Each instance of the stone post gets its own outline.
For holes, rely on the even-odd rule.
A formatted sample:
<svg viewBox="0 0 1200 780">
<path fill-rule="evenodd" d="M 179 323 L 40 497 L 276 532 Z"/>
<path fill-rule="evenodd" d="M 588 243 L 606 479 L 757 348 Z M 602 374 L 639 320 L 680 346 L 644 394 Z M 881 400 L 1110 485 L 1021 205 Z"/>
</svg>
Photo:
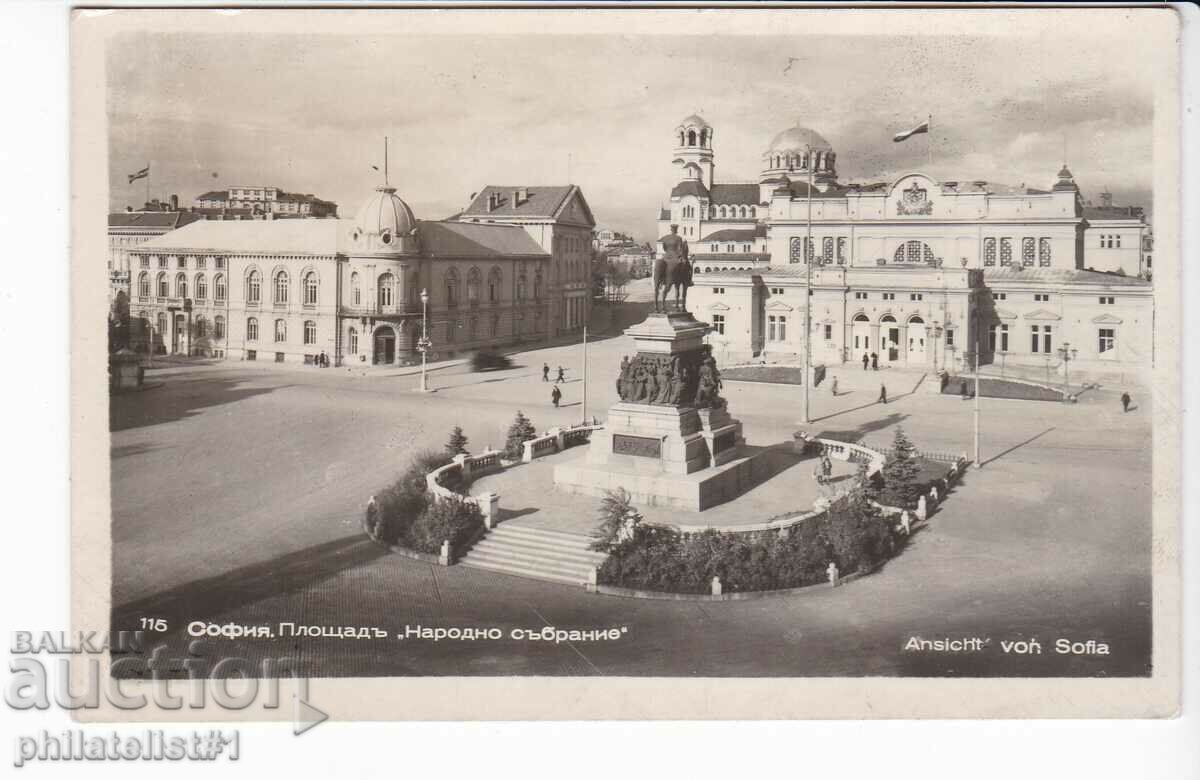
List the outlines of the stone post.
<svg viewBox="0 0 1200 780">
<path fill-rule="evenodd" d="M 592 567 L 589 572 L 586 588 L 589 592 L 596 592 L 598 588 L 598 575 L 599 567 Z"/>
<path fill-rule="evenodd" d="M 930 493 L 930 498 L 932 502 L 936 504 L 939 500 L 939 492 L 936 485 L 931 486 Z"/>
<path fill-rule="evenodd" d="M 476 499 L 482 512 L 485 526 L 486 529 L 491 530 L 497 524 L 498 518 L 500 494 L 493 492 L 488 492 L 481 495 Z"/>
<path fill-rule="evenodd" d="M 722 595 L 722 585 L 718 576 L 713 576 L 711 583 L 711 594 L 714 596 L 718 596 Z"/>
<path fill-rule="evenodd" d="M 907 510 L 903 510 L 901 513 L 901 526 L 906 536 L 910 535 L 911 525 L 911 519 Z"/>
<path fill-rule="evenodd" d="M 556 450 L 560 452 L 566 449 L 565 441 L 565 433 L 561 427 L 556 427 L 551 429 L 547 432 L 555 437 Z"/>
<path fill-rule="evenodd" d="M 837 587 L 839 583 L 839 573 L 838 568 L 835 562 L 831 561 L 828 565 L 827 570 L 827 575 L 829 583 L 832 587 Z"/>
<path fill-rule="evenodd" d="M 452 457 L 452 462 L 460 466 L 463 479 L 469 483 L 471 474 L 471 468 L 469 460 L 470 456 L 466 454 L 457 454 Z"/>
<path fill-rule="evenodd" d="M 444 566 L 448 566 L 451 564 L 450 557 L 450 549 L 449 540 L 444 540 L 441 547 L 441 551 L 439 557 L 439 563 Z"/>
<path fill-rule="evenodd" d="M 916 513 L 917 519 L 923 522 L 927 519 L 927 505 L 925 496 L 921 495 L 919 498 Z"/>
<path fill-rule="evenodd" d="M 531 463 L 534 458 L 533 445 L 534 440 L 528 440 L 523 443 L 522 463 Z"/>
</svg>

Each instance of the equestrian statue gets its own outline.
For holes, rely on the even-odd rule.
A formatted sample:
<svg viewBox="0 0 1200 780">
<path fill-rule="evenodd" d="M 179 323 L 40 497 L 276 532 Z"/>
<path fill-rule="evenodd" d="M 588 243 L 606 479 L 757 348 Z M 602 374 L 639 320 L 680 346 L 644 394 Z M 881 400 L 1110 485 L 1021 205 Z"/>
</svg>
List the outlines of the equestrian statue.
<svg viewBox="0 0 1200 780">
<path fill-rule="evenodd" d="M 663 238 L 664 255 L 655 261 L 653 274 L 654 294 L 654 312 L 666 312 L 668 307 L 667 300 L 668 289 L 673 287 L 675 295 L 675 311 L 686 311 L 687 288 L 692 285 L 692 270 L 687 242 L 678 235 L 678 225 L 670 225 L 671 233 Z"/>
</svg>

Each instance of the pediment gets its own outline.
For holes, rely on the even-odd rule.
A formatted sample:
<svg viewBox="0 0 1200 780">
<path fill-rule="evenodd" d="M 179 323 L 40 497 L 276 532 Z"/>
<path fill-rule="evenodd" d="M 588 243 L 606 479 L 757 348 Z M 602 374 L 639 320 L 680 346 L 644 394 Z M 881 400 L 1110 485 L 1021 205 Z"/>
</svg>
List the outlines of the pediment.
<svg viewBox="0 0 1200 780">
<path fill-rule="evenodd" d="M 1123 320 L 1117 316 L 1107 313 L 1096 316 L 1090 321 L 1095 324 L 1114 324 L 1112 325 L 1122 324 Z"/>
<path fill-rule="evenodd" d="M 765 309 L 769 311 L 793 311 L 793 308 L 782 301 L 774 300 L 766 305 Z"/>
<path fill-rule="evenodd" d="M 1024 319 L 1029 320 L 1049 320 L 1056 321 L 1061 319 L 1060 315 L 1045 309 L 1039 309 L 1024 315 Z"/>
<path fill-rule="evenodd" d="M 1009 310 L 997 308 L 995 311 L 995 316 L 1000 319 L 1011 320 L 1016 319 L 1017 315 Z"/>
</svg>

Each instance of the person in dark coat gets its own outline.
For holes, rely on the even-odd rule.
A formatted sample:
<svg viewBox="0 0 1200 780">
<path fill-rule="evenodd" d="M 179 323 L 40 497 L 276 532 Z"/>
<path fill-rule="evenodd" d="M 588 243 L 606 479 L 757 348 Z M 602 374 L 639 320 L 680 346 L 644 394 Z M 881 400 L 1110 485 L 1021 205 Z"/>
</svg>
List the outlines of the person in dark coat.
<svg viewBox="0 0 1200 780">
<path fill-rule="evenodd" d="M 565 369 L 560 365 L 557 369 L 557 376 L 555 382 L 556 384 L 560 382 L 565 382 Z"/>
<path fill-rule="evenodd" d="M 872 369 L 876 371 L 878 370 L 878 354 L 873 351 L 870 355 Z"/>
<path fill-rule="evenodd" d="M 868 353 L 864 352 L 862 357 L 863 369 L 865 371 L 867 371 L 869 367 L 869 363 L 870 359 Z"/>
<path fill-rule="evenodd" d="M 960 381 L 960 390 L 961 398 L 965 400 L 968 398 L 968 387 L 966 378 Z"/>
<path fill-rule="evenodd" d="M 880 392 L 878 402 L 884 404 L 888 404 L 886 386 L 883 384 L 881 384 Z"/>
<path fill-rule="evenodd" d="M 1123 412 L 1127 413 L 1129 410 L 1131 402 L 1131 397 L 1128 392 L 1123 392 L 1120 398 L 1123 408 Z"/>
<path fill-rule="evenodd" d="M 549 382 L 549 375 L 550 369 L 548 365 L 544 363 L 542 371 L 542 378 L 543 382 Z"/>
<path fill-rule="evenodd" d="M 552 390 L 551 399 L 552 397 L 552 402 L 555 408 L 559 408 L 559 406 L 562 395 L 560 388 L 555 384 Z"/>
</svg>

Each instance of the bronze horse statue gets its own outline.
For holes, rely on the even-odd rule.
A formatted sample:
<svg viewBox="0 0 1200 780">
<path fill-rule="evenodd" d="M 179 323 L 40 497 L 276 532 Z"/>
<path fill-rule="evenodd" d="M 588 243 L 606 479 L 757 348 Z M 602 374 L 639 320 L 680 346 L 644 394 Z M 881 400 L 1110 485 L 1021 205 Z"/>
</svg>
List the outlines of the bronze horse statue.
<svg viewBox="0 0 1200 780">
<path fill-rule="evenodd" d="M 688 257 L 688 249 L 686 241 L 677 235 L 678 225 L 672 225 L 670 234 L 663 239 L 664 256 L 655 260 L 653 274 L 654 296 L 654 312 L 667 312 L 667 292 L 673 287 L 675 295 L 675 311 L 686 311 L 687 288 L 692 285 L 692 269 Z"/>
</svg>

